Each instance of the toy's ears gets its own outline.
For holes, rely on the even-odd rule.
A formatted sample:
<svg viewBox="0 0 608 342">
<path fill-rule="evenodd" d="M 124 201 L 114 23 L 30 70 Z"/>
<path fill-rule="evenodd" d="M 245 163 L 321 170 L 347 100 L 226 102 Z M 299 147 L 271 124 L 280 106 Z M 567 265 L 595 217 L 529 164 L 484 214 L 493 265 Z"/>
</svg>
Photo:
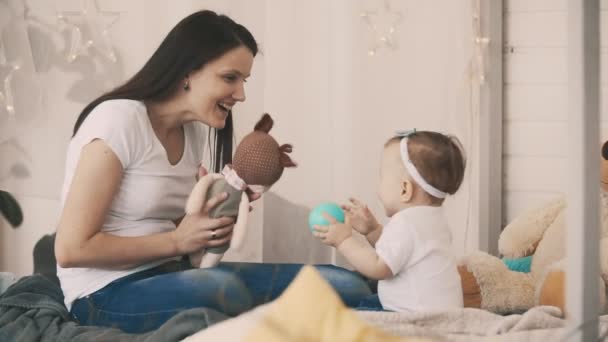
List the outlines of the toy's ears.
<svg viewBox="0 0 608 342">
<path fill-rule="evenodd" d="M 267 133 L 272 129 L 274 123 L 273 120 L 268 113 L 264 113 L 262 117 L 256 124 L 254 128 L 254 131 L 261 131 Z"/>
<path fill-rule="evenodd" d="M 291 157 L 286 153 L 291 153 L 293 149 L 292 145 L 288 144 L 283 145 L 279 147 L 280 154 L 279 158 L 281 166 L 286 167 L 296 167 L 297 163 L 291 159 Z"/>
<path fill-rule="evenodd" d="M 408 180 L 406 180 L 402 182 L 402 187 L 400 197 L 401 201 L 405 203 L 410 202 L 413 196 L 414 187 L 412 181 Z"/>
</svg>

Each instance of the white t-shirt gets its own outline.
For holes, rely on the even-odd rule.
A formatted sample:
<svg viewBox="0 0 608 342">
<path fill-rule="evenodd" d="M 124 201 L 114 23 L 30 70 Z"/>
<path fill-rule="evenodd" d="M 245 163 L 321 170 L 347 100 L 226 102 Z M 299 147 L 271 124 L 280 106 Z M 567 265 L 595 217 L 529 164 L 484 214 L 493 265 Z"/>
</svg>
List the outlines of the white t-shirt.
<svg viewBox="0 0 608 342">
<path fill-rule="evenodd" d="M 101 139 L 111 148 L 121 162 L 123 170 L 123 179 L 104 221 L 101 231 L 119 236 L 141 236 L 173 230 L 176 226 L 172 221 L 184 215 L 186 201 L 195 183 L 195 179 L 204 149 L 206 130 L 204 124 L 193 122 L 183 125 L 185 138 L 184 151 L 181 159 L 176 165 L 171 165 L 164 148 L 156 136 L 150 122 L 146 107 L 142 102 L 130 100 L 110 100 L 100 104 L 90 113 L 68 145 L 64 182 L 61 197 L 61 208 L 63 208 L 81 152 L 82 148 L 95 139 Z M 92 268 L 61 268 L 58 264 L 57 271 L 65 298 L 65 304 L 69 310 L 74 300 L 90 294 L 102 288 L 111 282 L 132 273 L 156 266 L 168 260 L 164 259 L 142 265 L 136 268 L 127 270 L 112 270 Z"/>
<path fill-rule="evenodd" d="M 380 237 L 376 244 L 376 252 L 392 271 L 394 277 L 384 280 L 380 280 L 378 284 L 378 293 L 381 304 L 385 309 L 400 312 L 429 311 L 437 311 L 463 307 L 463 297 L 460 277 L 457 271 L 456 257 L 452 249 L 451 233 L 441 207 L 418 206 L 405 209 L 395 214 L 384 228 Z"/>
</svg>

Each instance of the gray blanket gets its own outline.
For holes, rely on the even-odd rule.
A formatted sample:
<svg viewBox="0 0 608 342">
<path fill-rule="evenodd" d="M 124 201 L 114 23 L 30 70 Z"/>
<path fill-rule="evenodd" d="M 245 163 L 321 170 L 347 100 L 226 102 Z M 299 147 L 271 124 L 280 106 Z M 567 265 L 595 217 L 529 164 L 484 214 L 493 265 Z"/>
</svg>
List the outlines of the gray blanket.
<svg viewBox="0 0 608 342">
<path fill-rule="evenodd" d="M 120 341 L 156 342 L 178 341 L 228 317 L 213 310 L 203 308 L 187 310 L 177 315 L 156 330 L 145 334 L 128 334 L 114 328 L 87 326 L 81 326 L 73 321 L 63 302 L 63 295 L 59 286 L 41 275 L 34 275 L 21 279 L 0 296 L 0 341 Z"/>
</svg>

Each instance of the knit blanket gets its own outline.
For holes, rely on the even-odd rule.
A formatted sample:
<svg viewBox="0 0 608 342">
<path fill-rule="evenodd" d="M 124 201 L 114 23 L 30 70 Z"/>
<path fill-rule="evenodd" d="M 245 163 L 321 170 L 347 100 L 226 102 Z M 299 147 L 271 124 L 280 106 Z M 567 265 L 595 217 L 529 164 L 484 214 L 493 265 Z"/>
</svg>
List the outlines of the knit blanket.
<svg viewBox="0 0 608 342">
<path fill-rule="evenodd" d="M 572 340 L 577 329 L 568 325 L 561 312 L 558 308 L 546 306 L 532 308 L 523 314 L 516 314 L 505 316 L 498 315 L 484 310 L 468 308 L 450 311 L 433 313 L 404 313 L 365 311 L 357 311 L 358 315 L 365 321 L 395 335 L 425 337 L 434 341 L 455 341 L 459 342 L 496 341 L 550 341 L 555 342 Z M 216 324 L 192 336 L 186 340 L 190 342 L 224 339 L 238 341 L 244 339 L 248 334 L 263 318 L 267 311 L 268 304 L 234 318 Z M 599 316 L 600 335 L 608 335 L 608 316 Z"/>
<path fill-rule="evenodd" d="M 539 306 L 531 309 L 522 314 L 515 314 L 503 316 L 483 310 L 468 308 L 457 310 L 433 313 L 414 313 L 370 312 L 362 311 L 358 313 L 366 321 L 387 331 L 402 336 L 424 336 L 440 341 L 566 341 L 571 339 L 576 332 L 576 327 L 570 326 L 567 321 L 563 319 L 561 310 L 555 307 L 545 306 Z M 608 334 L 608 316 L 599 316 L 600 335 Z"/>
</svg>

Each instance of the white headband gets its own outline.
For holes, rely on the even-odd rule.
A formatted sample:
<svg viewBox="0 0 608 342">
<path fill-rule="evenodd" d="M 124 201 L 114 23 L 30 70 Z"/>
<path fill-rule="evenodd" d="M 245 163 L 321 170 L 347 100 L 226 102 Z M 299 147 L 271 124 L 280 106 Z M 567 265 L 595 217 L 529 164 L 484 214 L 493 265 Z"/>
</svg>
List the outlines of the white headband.
<svg viewBox="0 0 608 342">
<path fill-rule="evenodd" d="M 439 190 L 428 183 L 424 179 L 420 174 L 412 162 L 409 157 L 408 146 L 408 137 L 403 137 L 400 142 L 400 147 L 401 157 L 408 172 L 413 179 L 424 191 L 433 196 L 437 198 L 445 198 L 447 195 L 447 193 Z"/>
</svg>

